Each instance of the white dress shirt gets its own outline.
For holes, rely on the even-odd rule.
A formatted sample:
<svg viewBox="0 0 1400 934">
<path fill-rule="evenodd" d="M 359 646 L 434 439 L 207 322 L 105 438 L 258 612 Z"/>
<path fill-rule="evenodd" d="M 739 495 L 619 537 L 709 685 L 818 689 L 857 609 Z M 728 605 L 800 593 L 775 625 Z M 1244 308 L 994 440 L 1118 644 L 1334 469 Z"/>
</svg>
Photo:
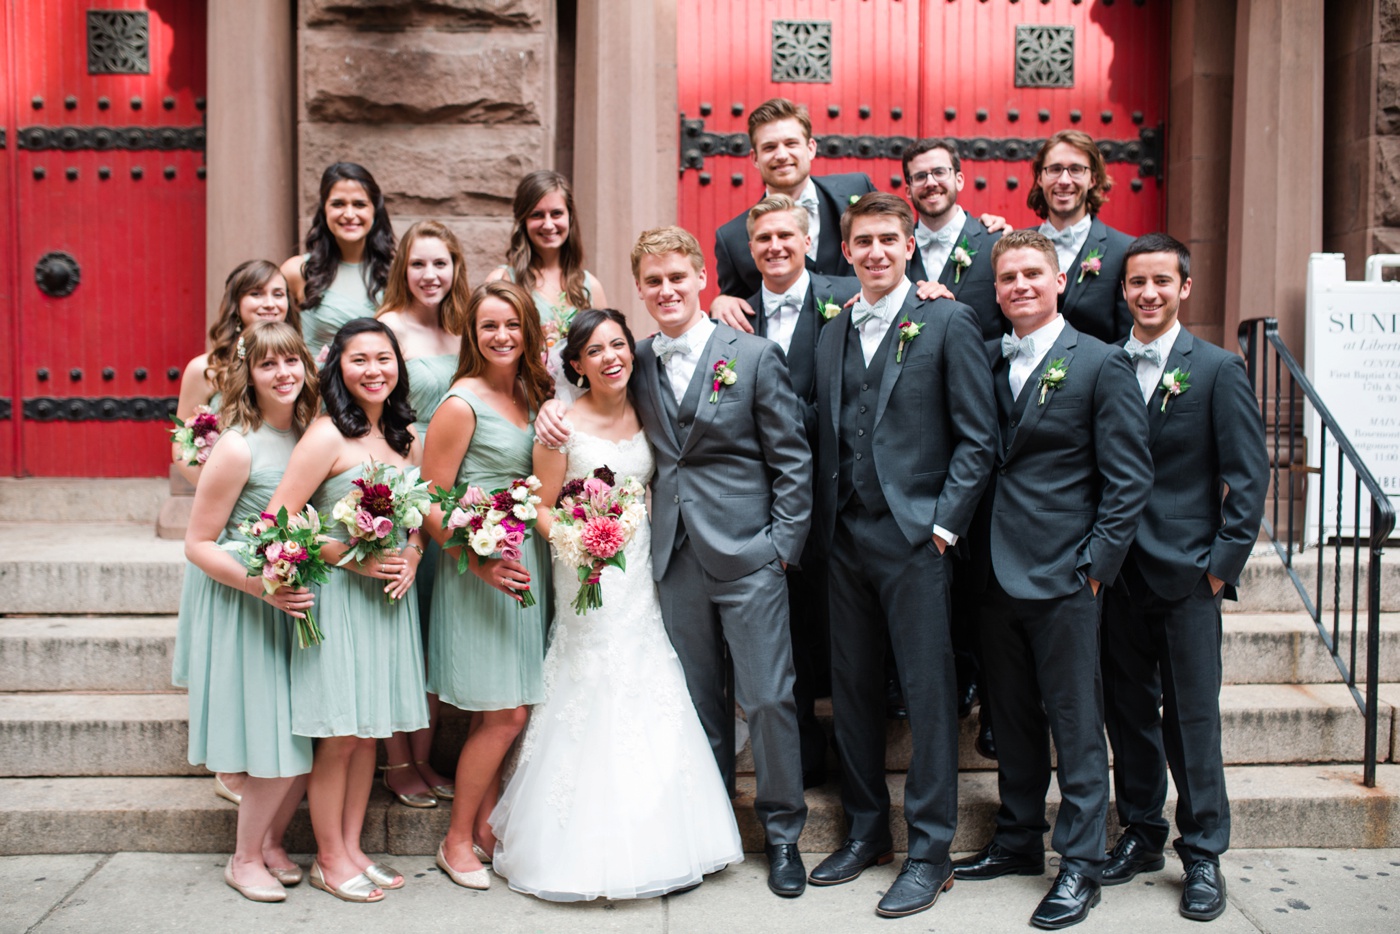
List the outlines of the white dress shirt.
<svg viewBox="0 0 1400 934">
<path fill-rule="evenodd" d="M 1048 219 L 1040 225 L 1039 232 L 1051 239 L 1055 246 L 1061 272 L 1065 273 L 1071 282 L 1075 281 L 1078 271 L 1071 268 L 1085 243 L 1093 220 L 1092 215 L 1087 214 L 1083 219 L 1059 232 Z"/>
<path fill-rule="evenodd" d="M 711 319 L 702 315 L 700 319 L 681 336 L 685 337 L 690 347 L 689 354 L 674 353 L 664 365 L 673 395 L 678 405 L 684 396 L 699 364 L 703 357 L 706 346 L 716 326 Z"/>
<path fill-rule="evenodd" d="M 1155 363 L 1143 357 L 1139 357 L 1135 362 L 1137 378 L 1142 391 L 1145 403 L 1150 401 L 1154 393 L 1160 389 L 1161 381 L 1166 369 L 1166 363 L 1181 329 L 1179 320 L 1174 322 L 1171 328 L 1164 334 L 1143 347 L 1156 347 L 1161 355 L 1161 363 Z M 1134 328 L 1129 336 L 1134 339 L 1138 339 Z"/>
<path fill-rule="evenodd" d="M 1034 374 L 1038 373 L 1042 362 L 1062 332 L 1066 322 L 1062 315 L 1057 314 L 1053 320 L 1027 336 L 1033 340 L 1034 353 L 1030 356 L 1021 353 L 1010 361 L 1008 369 L 1009 383 L 1013 398 L 1017 398 L 1028 379 Z"/>
<path fill-rule="evenodd" d="M 784 293 L 772 293 L 765 284 L 760 288 L 766 322 L 766 337 L 777 343 L 786 355 L 789 351 L 791 341 L 796 329 L 797 323 L 810 286 L 810 275 L 804 268 L 795 283 Z"/>
<path fill-rule="evenodd" d="M 852 309 L 853 316 L 861 307 L 871 307 L 875 316 L 865 321 L 859 329 L 863 356 L 865 364 L 869 365 L 895 318 L 903 307 L 907 295 L 912 286 L 907 277 L 903 277 L 891 292 L 879 300 L 872 306 L 867 303 L 862 292 Z"/>
<path fill-rule="evenodd" d="M 821 230 L 821 220 L 817 188 L 809 175 L 803 190 L 793 200 L 808 211 L 809 223 L 808 234 L 810 238 L 810 246 L 805 255 L 811 259 L 816 260 Z M 768 196 L 774 193 L 770 190 L 765 190 Z"/>
<path fill-rule="evenodd" d="M 965 211 L 960 206 L 955 206 L 947 223 L 937 230 L 930 229 L 921 218 L 915 232 L 925 271 L 929 281 L 937 281 L 954 249 L 967 218 Z"/>
</svg>

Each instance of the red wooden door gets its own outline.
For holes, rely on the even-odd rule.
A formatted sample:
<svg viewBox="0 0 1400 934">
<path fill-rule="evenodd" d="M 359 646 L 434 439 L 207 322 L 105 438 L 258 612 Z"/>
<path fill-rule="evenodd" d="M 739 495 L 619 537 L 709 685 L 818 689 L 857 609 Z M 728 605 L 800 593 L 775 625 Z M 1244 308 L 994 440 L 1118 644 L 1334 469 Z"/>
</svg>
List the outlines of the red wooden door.
<svg viewBox="0 0 1400 934">
<path fill-rule="evenodd" d="M 681 121 L 679 223 L 697 235 L 711 260 L 715 229 L 760 198 L 763 185 L 749 156 L 747 114 L 765 99 L 781 95 L 808 105 L 818 146 L 815 174 L 864 171 L 880 190 L 904 194 L 900 157 L 910 141 L 926 136 L 952 137 L 959 145 L 967 185 L 958 202 L 971 213 L 1001 213 L 1019 228 L 1040 222 L 1025 205 L 1032 158 L 1042 139 L 1062 128 L 1080 128 L 1093 135 L 1108 159 L 1114 188 L 1100 216 L 1109 224 L 1132 234 L 1162 229 L 1165 203 L 1161 181 L 1168 85 L 1168 0 L 1039 0 L 682 0 L 679 12 L 679 102 Z M 712 278 L 705 301 L 718 292 Z"/>
<path fill-rule="evenodd" d="M 200 0 L 28 0 L 8 5 L 0 82 L 3 86 L 6 178 L 1 184 L 9 244 L 4 266 L 3 333 L 12 338 L 0 352 L 0 370 L 10 402 L 8 473 L 48 476 L 153 476 L 165 474 L 169 459 L 161 423 L 173 408 L 183 365 L 203 347 L 205 230 L 204 185 L 205 3 Z"/>
</svg>

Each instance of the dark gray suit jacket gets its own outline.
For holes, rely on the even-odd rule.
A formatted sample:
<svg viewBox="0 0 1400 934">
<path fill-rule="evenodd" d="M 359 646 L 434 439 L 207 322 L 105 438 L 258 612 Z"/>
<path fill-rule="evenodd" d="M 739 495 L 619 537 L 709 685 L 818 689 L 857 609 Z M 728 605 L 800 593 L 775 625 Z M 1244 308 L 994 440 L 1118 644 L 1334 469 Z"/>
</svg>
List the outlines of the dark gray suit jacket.
<svg viewBox="0 0 1400 934">
<path fill-rule="evenodd" d="M 1109 344 L 1125 340 L 1129 335 L 1133 322 L 1121 285 L 1124 254 L 1134 238 L 1109 226 L 1094 216 L 1087 238 L 1070 269 L 1061 270 L 1067 275 L 1066 287 L 1059 300 L 1059 309 L 1069 323 L 1081 332 Z M 1081 264 L 1097 249 L 1101 266 L 1100 272 L 1096 275 L 1086 273 L 1081 280 Z"/>
<path fill-rule="evenodd" d="M 1162 404 L 1166 393 L 1157 389 L 1146 406 L 1149 445 L 1156 476 L 1129 555 L 1154 593 L 1169 601 L 1187 597 L 1207 572 L 1226 582 L 1230 598 L 1258 534 L 1267 490 L 1269 466 L 1260 411 L 1241 358 L 1181 330 L 1167 359 L 1165 371 L 1189 373 L 1189 388 Z"/>
<path fill-rule="evenodd" d="M 967 239 L 969 250 L 974 251 L 971 266 L 959 274 L 951 252 L 948 260 L 937 276 L 937 281 L 949 289 L 957 300 L 972 307 L 978 319 L 984 340 L 993 340 L 1010 331 L 1010 325 L 1003 315 L 996 297 L 994 272 L 991 262 L 991 248 L 1002 236 L 988 230 L 980 221 L 968 214 L 955 246 Z M 915 283 L 930 278 L 923 265 L 922 252 L 916 248 L 907 271 L 908 278 Z"/>
<path fill-rule="evenodd" d="M 1087 576 L 1106 584 L 1115 580 L 1132 541 L 1152 484 L 1153 470 L 1146 439 L 1147 421 L 1133 367 L 1122 350 L 1080 333 L 1069 323 L 1013 401 L 999 341 L 987 342 L 1001 426 L 1001 445 L 995 474 L 984 499 L 973 541 L 975 589 L 985 589 L 989 570 L 1006 593 L 1018 599 L 1041 600 L 1069 596 L 1083 588 Z M 1049 389 L 1040 405 L 1039 373 L 1060 357 L 1068 373 L 1058 388 Z"/>
<path fill-rule="evenodd" d="M 823 176 L 811 175 L 818 195 L 821 229 L 816 260 L 808 259 L 806 265 L 809 270 L 835 276 L 851 276 L 852 270 L 841 250 L 840 218 L 853 198 L 876 190 L 868 176 L 862 172 Z M 749 249 L 746 223 L 747 209 L 717 229 L 715 243 L 716 275 L 722 294 L 745 298 L 760 290 L 761 278 Z"/>
<path fill-rule="evenodd" d="M 682 429 L 669 417 L 659 393 L 671 391 L 662 385 L 652 337 L 638 342 L 633 382 L 635 406 L 655 451 L 656 472 L 652 485 L 653 575 L 661 581 L 675 546 L 679 518 L 705 571 L 720 580 L 736 580 L 775 560 L 797 563 L 809 529 L 811 513 L 811 457 L 807 442 L 795 419 L 798 408 L 781 350 L 768 339 L 742 333 L 718 322 L 692 379 L 703 381 L 693 423 Z M 714 363 L 722 359 L 734 362 L 735 384 L 720 388 L 717 403 L 708 403 Z"/>
<path fill-rule="evenodd" d="M 905 348 L 902 363 L 896 363 L 899 341 L 890 339 L 875 414 L 873 449 L 877 474 L 892 514 L 911 546 L 929 542 L 936 524 L 961 537 L 967 533 L 995 459 L 997 441 L 996 406 L 976 318 L 968 306 L 945 299 L 923 302 L 911 291 L 891 327 L 907 318 L 925 327 Z M 838 508 L 838 467 L 843 367 L 852 310 L 846 309 L 823 328 L 817 352 L 818 461 L 823 470 L 816 484 L 816 532 L 827 547 L 833 539 Z"/>
</svg>

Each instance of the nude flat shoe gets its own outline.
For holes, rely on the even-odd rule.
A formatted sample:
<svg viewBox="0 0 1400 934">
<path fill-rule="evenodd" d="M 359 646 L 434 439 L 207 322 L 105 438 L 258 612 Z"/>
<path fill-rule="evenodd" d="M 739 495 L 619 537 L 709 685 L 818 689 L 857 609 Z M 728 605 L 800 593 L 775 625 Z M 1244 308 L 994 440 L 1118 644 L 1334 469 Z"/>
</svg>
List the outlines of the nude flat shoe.
<svg viewBox="0 0 1400 934">
<path fill-rule="evenodd" d="M 362 872 L 382 889 L 399 889 L 405 885 L 405 879 L 401 874 L 391 867 L 383 864 L 373 863 Z M 397 879 L 397 884 L 393 881 Z"/>
<path fill-rule="evenodd" d="M 372 893 L 380 888 L 363 873 L 356 875 L 337 888 L 331 887 L 325 880 L 319 862 L 313 862 L 308 880 L 312 886 L 347 902 L 371 903 L 383 900 L 385 896 L 382 890 L 376 898 Z"/>
<path fill-rule="evenodd" d="M 214 790 L 216 795 L 229 801 L 235 805 L 241 805 L 241 795 L 233 792 L 224 784 L 218 774 L 214 775 Z"/>
<path fill-rule="evenodd" d="M 445 857 L 442 845 L 440 845 L 436 858 L 436 865 L 456 884 L 470 889 L 481 890 L 487 890 L 491 887 L 488 871 L 484 868 L 464 873 L 458 872 L 449 865 Z"/>
<path fill-rule="evenodd" d="M 491 854 L 489 854 L 479 845 L 473 842 L 472 847 L 473 853 L 484 866 L 491 866 L 493 861 Z"/>
<path fill-rule="evenodd" d="M 267 867 L 269 872 L 284 886 L 290 887 L 300 884 L 304 878 L 303 870 L 298 866 L 295 865 L 289 868 L 281 868 Z"/>
<path fill-rule="evenodd" d="M 286 901 L 286 890 L 279 884 L 272 886 L 246 886 L 237 882 L 232 873 L 231 862 L 225 865 L 224 876 L 225 883 L 247 899 L 257 902 L 269 903 Z"/>
</svg>

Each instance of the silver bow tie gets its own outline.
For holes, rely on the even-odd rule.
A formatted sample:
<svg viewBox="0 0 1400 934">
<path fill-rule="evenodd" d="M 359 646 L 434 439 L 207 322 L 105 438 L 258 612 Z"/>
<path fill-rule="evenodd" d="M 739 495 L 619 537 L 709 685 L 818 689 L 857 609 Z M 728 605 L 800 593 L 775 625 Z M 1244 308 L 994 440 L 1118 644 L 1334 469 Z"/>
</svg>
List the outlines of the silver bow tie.
<svg viewBox="0 0 1400 934">
<path fill-rule="evenodd" d="M 883 320 L 882 307 L 883 299 L 874 305 L 868 304 L 862 298 L 857 301 L 852 311 L 852 326 L 859 329 L 868 321 L 875 319 Z"/>
<path fill-rule="evenodd" d="M 1031 336 L 1017 339 L 1013 334 L 1003 334 L 1001 350 L 1003 357 L 1011 361 L 1018 355 L 1024 355 L 1029 358 L 1034 358 L 1034 342 Z"/>
<path fill-rule="evenodd" d="M 792 293 L 785 293 L 780 295 L 768 297 L 765 303 L 765 312 L 768 317 L 779 315 L 786 309 L 790 309 L 794 312 L 799 311 L 802 305 L 802 299 Z"/>
<path fill-rule="evenodd" d="M 934 244 L 946 245 L 952 243 L 955 231 L 951 230 L 952 224 L 938 231 L 933 231 L 921 224 L 915 227 L 915 235 L 918 248 L 922 251 Z"/>
<path fill-rule="evenodd" d="M 1145 359 L 1157 366 L 1163 365 L 1163 358 L 1160 350 L 1156 343 L 1145 345 L 1134 338 L 1130 338 L 1124 348 L 1129 358 L 1133 360 Z"/>
<path fill-rule="evenodd" d="M 666 365 L 675 354 L 688 355 L 693 351 L 686 335 L 675 338 L 670 338 L 663 334 L 658 334 L 653 341 L 653 349 L 662 364 Z"/>
<path fill-rule="evenodd" d="M 1072 226 L 1056 231 L 1051 226 L 1048 230 L 1042 227 L 1041 233 L 1047 237 L 1056 247 L 1063 246 L 1067 248 L 1073 246 L 1075 234 Z"/>
<path fill-rule="evenodd" d="M 802 207 L 812 216 L 816 216 L 818 212 L 819 208 L 818 202 L 815 194 L 809 194 L 797 200 L 798 206 Z"/>
</svg>

